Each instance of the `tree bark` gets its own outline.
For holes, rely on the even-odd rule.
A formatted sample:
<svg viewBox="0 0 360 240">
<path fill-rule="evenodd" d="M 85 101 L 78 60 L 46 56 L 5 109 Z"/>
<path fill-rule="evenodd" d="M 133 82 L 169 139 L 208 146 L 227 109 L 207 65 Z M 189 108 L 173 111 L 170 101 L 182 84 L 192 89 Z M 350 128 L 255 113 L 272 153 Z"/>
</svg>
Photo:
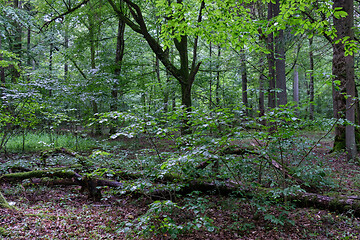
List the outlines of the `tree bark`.
<svg viewBox="0 0 360 240">
<path fill-rule="evenodd" d="M 115 79 L 115 83 L 113 84 L 111 92 L 112 98 L 110 105 L 110 110 L 113 111 L 117 111 L 118 109 L 118 94 L 124 92 L 120 90 L 120 86 L 119 82 L 121 77 L 121 73 L 122 63 L 124 55 L 125 43 L 124 32 L 125 34 L 125 23 L 120 19 L 119 18 L 118 26 L 117 41 L 116 46 L 115 67 L 114 71 Z M 110 134 L 114 134 L 116 132 L 116 128 L 115 127 L 111 127 L 110 132 Z"/>
<path fill-rule="evenodd" d="M 96 43 L 96 38 L 95 33 L 96 35 L 95 28 L 95 16 L 91 15 L 93 14 L 88 14 L 89 26 L 88 31 L 89 29 L 90 49 L 90 59 L 91 69 L 95 70 L 96 68 L 96 63 L 95 59 L 96 55 L 96 46 L 95 41 Z M 99 109 L 97 99 L 96 101 L 96 96 L 94 96 L 92 101 L 91 102 L 93 113 L 95 116 L 98 112 L 99 114 Z M 97 136 L 100 136 L 101 134 L 101 127 L 99 123 L 95 122 L 94 126 L 95 130 L 94 134 Z"/>
<path fill-rule="evenodd" d="M 313 38 L 310 38 L 309 41 L 309 47 L 310 51 L 309 52 L 310 70 L 310 74 L 309 89 L 309 114 L 310 120 L 313 120 L 314 118 L 314 65 L 313 48 L 312 50 L 313 44 Z"/>
<path fill-rule="evenodd" d="M 296 103 L 295 107 L 298 107 L 299 105 L 299 75 L 298 68 L 299 67 L 295 66 L 294 70 L 294 74 L 293 91 L 293 101 Z M 296 114 L 298 115 L 299 114 L 298 110 L 296 110 Z"/>
<path fill-rule="evenodd" d="M 242 50 L 241 55 L 241 67 L 242 85 L 242 100 L 245 107 L 245 112 L 246 116 L 249 116 L 249 112 L 248 107 L 249 107 L 248 102 L 248 92 L 247 88 L 248 82 L 247 76 L 246 61 L 246 56 L 244 50 Z"/>
<path fill-rule="evenodd" d="M 284 48 L 285 43 L 284 34 L 283 30 L 279 30 L 277 35 L 275 38 L 275 54 L 276 76 L 276 88 L 280 90 L 281 91 L 277 93 L 277 104 L 276 104 L 278 107 L 287 105 L 287 91 L 286 86 L 285 57 L 285 46 Z M 278 16 L 280 11 L 280 1 L 276 0 L 276 4 L 273 11 L 274 15 L 274 16 Z"/>
<path fill-rule="evenodd" d="M 348 41 L 354 39 L 353 24 L 353 0 L 335 0 L 333 4 L 333 8 L 340 8 L 348 14 L 346 17 L 340 18 L 333 18 L 334 26 L 337 32 L 337 36 L 334 40 L 333 47 L 333 62 L 332 72 L 334 77 L 333 82 L 333 109 L 335 119 L 346 118 L 350 124 L 355 122 L 355 108 L 353 105 L 355 94 L 354 65 L 354 59 L 353 54 L 345 56 L 345 44 L 340 40 L 345 37 L 349 37 Z M 356 158 L 357 152 L 356 146 L 355 129 L 353 125 L 349 124 L 345 126 L 341 124 L 337 124 L 335 128 L 335 137 L 333 150 L 336 151 L 346 149 L 348 154 L 348 159 L 352 159 Z"/>
<path fill-rule="evenodd" d="M 274 40 L 273 33 L 270 33 L 267 37 L 267 46 L 269 53 L 268 55 L 267 53 L 268 65 L 268 79 L 269 83 L 268 94 L 268 107 L 271 109 L 276 107 L 276 103 L 275 84 L 275 65 L 274 44 Z M 273 11 L 274 5 L 271 1 L 268 4 L 268 14 L 267 18 L 269 22 L 273 17 Z"/>
</svg>

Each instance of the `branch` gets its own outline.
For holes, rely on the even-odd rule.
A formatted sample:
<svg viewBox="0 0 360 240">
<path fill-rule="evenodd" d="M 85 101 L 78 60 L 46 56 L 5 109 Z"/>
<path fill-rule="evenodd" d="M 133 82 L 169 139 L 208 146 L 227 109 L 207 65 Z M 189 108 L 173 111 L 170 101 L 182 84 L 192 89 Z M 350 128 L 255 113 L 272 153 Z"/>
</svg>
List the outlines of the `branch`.
<svg viewBox="0 0 360 240">
<path fill-rule="evenodd" d="M 42 32 L 42 29 L 48 27 L 50 23 L 54 22 L 55 21 L 60 18 L 62 18 L 66 15 L 71 13 L 75 11 L 81 7 L 85 4 L 86 4 L 91 0 L 83 0 L 82 2 L 73 8 L 70 8 L 68 11 L 57 16 L 52 19 L 44 24 L 40 29 Z"/>
<path fill-rule="evenodd" d="M 198 36 L 195 37 L 195 38 L 193 50 L 193 57 L 191 70 L 193 70 L 195 68 L 197 56 L 198 39 Z M 199 24 L 202 20 L 202 11 L 205 7 L 205 2 L 204 0 L 201 3 L 200 9 L 199 11 L 198 22 Z"/>
<path fill-rule="evenodd" d="M 120 9 L 116 6 L 113 0 L 107 0 L 120 19 L 124 21 L 126 25 L 128 25 L 131 29 L 140 34 L 144 37 L 147 42 L 152 50 L 163 64 L 166 68 L 180 83 L 184 83 L 183 79 L 181 79 L 181 75 L 178 69 L 173 65 L 169 59 L 169 56 L 167 52 L 163 50 L 162 46 L 157 42 L 155 38 L 152 37 L 147 29 L 147 27 L 143 17 L 142 12 L 139 6 L 129 0 L 122 0 L 126 3 L 130 10 L 130 12 L 137 24 L 133 22 L 122 13 Z"/>
</svg>

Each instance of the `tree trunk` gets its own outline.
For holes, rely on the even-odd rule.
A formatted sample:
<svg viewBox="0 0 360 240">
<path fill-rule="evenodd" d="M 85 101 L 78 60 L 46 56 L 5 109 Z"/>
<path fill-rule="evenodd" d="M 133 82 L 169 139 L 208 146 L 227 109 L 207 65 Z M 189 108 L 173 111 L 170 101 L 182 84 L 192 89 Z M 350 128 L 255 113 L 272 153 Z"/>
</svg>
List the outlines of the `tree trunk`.
<svg viewBox="0 0 360 240">
<path fill-rule="evenodd" d="M 64 56 L 65 60 L 64 58 L 64 80 L 67 81 L 69 73 L 68 69 L 68 65 L 67 52 L 69 45 L 69 39 L 68 26 L 65 26 L 64 41 L 65 54 L 66 53 Z"/>
<path fill-rule="evenodd" d="M 221 48 L 219 45 L 218 47 L 217 60 L 217 64 L 216 68 L 217 72 L 216 77 L 216 82 L 215 95 L 216 103 L 217 107 L 220 107 L 220 60 L 221 52 Z"/>
<path fill-rule="evenodd" d="M 293 91 L 293 100 L 296 104 L 295 107 L 298 107 L 299 105 L 299 75 L 298 68 L 299 67 L 295 66 L 294 70 L 294 74 Z M 298 110 L 296 110 L 297 115 L 299 114 Z"/>
<path fill-rule="evenodd" d="M 265 115 L 265 103 L 264 88 L 265 76 L 263 72 L 260 73 L 259 82 L 259 117 L 261 117 Z"/>
<path fill-rule="evenodd" d="M 17 22 L 15 20 L 14 24 L 15 28 L 13 45 L 11 47 L 12 52 L 18 55 L 19 58 L 21 58 L 22 54 L 22 29 L 21 25 Z M 13 83 L 16 83 L 18 78 L 20 77 L 20 72 L 14 67 L 12 67 L 11 70 L 11 79 Z M 13 3 L 13 7 L 16 9 L 20 9 L 21 7 L 21 0 L 19 3 L 19 0 L 14 0 Z"/>
<path fill-rule="evenodd" d="M 286 67 L 285 62 L 285 42 L 283 30 L 280 30 L 275 38 L 275 54 L 276 76 L 276 88 L 280 90 L 282 90 L 281 91 L 277 93 L 277 106 L 285 106 L 287 103 L 286 75 L 285 68 Z M 280 2 L 281 1 L 277 0 L 274 9 L 274 16 L 278 16 L 280 11 Z"/>
<path fill-rule="evenodd" d="M 118 26 L 117 41 L 116 46 L 115 67 L 114 73 L 115 77 L 115 83 L 113 84 L 111 92 L 112 98 L 110 105 L 110 110 L 113 111 L 117 111 L 118 109 L 118 94 L 123 92 L 118 88 L 120 88 L 120 84 L 119 84 L 121 72 L 123 57 L 124 57 L 125 41 L 124 35 L 125 31 L 125 23 L 120 19 L 119 18 Z M 115 127 L 111 127 L 110 132 L 110 134 L 114 134 L 116 132 L 116 128 Z"/>
<path fill-rule="evenodd" d="M 0 67 L 0 79 L 1 87 L 4 88 L 6 83 L 5 74 L 5 69 L 4 67 Z M 0 34 L 0 49 L 2 49 L 2 37 Z M 2 55 L 0 52 L 0 63 L 3 59 Z M 2 92 L 3 90 L 1 89 L 0 91 Z"/>
<path fill-rule="evenodd" d="M 339 41 L 333 44 L 333 66 L 332 71 L 334 77 L 333 82 L 333 110 L 335 119 L 346 118 L 351 123 L 355 123 L 355 108 L 353 105 L 355 94 L 354 65 L 354 59 L 353 54 L 345 56 L 345 47 L 343 41 Z M 348 14 L 347 17 L 333 19 L 335 28 L 337 31 L 337 36 L 334 41 L 347 37 L 351 40 L 354 40 L 353 25 L 353 0 L 334 0 L 333 8 L 340 8 Z M 335 151 L 339 150 L 346 149 L 348 154 L 348 159 L 352 159 L 356 158 L 357 152 L 354 126 L 350 125 L 345 126 L 339 123 L 335 128 L 335 138 L 333 150 Z"/>
<path fill-rule="evenodd" d="M 89 22 L 89 28 L 90 48 L 90 59 L 91 69 L 96 69 L 96 64 L 95 59 L 96 55 L 95 32 L 95 23 L 94 16 L 89 14 L 88 16 Z M 96 96 L 93 97 L 95 98 L 91 101 L 93 112 L 93 113 L 95 116 L 98 112 L 99 114 L 98 104 L 96 98 Z M 101 128 L 100 124 L 96 122 L 94 126 L 95 127 L 94 131 L 95 130 L 94 134 L 97 136 L 100 136 L 101 134 Z"/>
<path fill-rule="evenodd" d="M 249 116 L 248 107 L 249 107 L 248 102 L 248 92 L 247 88 L 248 82 L 247 76 L 246 61 L 246 56 L 244 50 L 242 50 L 241 55 L 241 66 L 242 84 L 242 100 L 245 107 L 245 112 L 246 116 Z"/>
<path fill-rule="evenodd" d="M 268 55 L 267 53 L 268 65 L 268 79 L 269 83 L 268 94 L 268 106 L 271 110 L 271 108 L 275 108 L 276 104 L 275 91 L 275 65 L 274 44 L 274 40 L 273 33 L 272 33 L 267 36 L 267 46 L 269 53 Z M 271 1 L 268 4 L 268 14 L 267 18 L 269 22 L 273 17 L 273 11 L 274 5 Z"/>
<path fill-rule="evenodd" d="M 314 118 L 314 65 L 313 48 L 312 50 L 313 44 L 313 38 L 310 38 L 309 41 L 309 47 L 310 51 L 309 52 L 310 68 L 310 72 L 309 91 L 309 116 L 312 121 Z"/>
</svg>

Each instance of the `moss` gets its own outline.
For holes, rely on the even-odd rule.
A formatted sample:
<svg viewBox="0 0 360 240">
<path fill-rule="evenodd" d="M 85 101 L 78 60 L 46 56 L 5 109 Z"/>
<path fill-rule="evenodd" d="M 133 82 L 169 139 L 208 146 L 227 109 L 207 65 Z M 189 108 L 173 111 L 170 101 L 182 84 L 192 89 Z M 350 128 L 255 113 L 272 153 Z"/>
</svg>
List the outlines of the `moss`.
<svg viewBox="0 0 360 240">
<path fill-rule="evenodd" d="M 4 237 L 9 236 L 9 232 L 5 229 L 6 228 L 0 227 L 0 236 Z"/>
<path fill-rule="evenodd" d="M 5 198 L 4 197 L 0 191 L 0 208 L 4 208 L 13 209 L 13 207 L 9 205 Z"/>
<path fill-rule="evenodd" d="M 70 167 L 66 167 L 64 168 L 54 168 L 46 170 L 36 170 L 28 172 L 13 173 L 9 174 L 4 174 L 4 175 L 0 177 L 1 180 L 18 181 L 31 178 L 56 177 L 69 178 L 76 177 L 75 173 L 72 171 L 67 169 Z"/>
<path fill-rule="evenodd" d="M 345 132 L 343 133 L 339 136 L 335 136 L 334 144 L 333 148 L 331 152 L 337 152 L 344 151 L 346 148 L 345 136 Z"/>
</svg>

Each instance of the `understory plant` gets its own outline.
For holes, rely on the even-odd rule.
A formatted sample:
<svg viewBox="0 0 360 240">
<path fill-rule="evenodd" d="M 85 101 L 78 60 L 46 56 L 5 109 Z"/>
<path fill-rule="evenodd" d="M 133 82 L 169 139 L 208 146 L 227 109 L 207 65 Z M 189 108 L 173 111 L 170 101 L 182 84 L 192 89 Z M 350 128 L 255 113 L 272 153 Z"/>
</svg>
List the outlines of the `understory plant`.
<svg viewBox="0 0 360 240">
<path fill-rule="evenodd" d="M 133 220 L 129 220 L 125 222 L 119 227 L 118 232 L 127 234 L 128 236 L 133 235 L 146 238 L 153 237 L 162 237 L 176 239 L 180 234 L 189 233 L 195 230 L 203 230 L 212 232 L 216 230 L 213 224 L 213 220 L 205 215 L 202 211 L 198 210 L 198 208 L 204 208 L 198 200 L 198 205 L 189 203 L 183 206 L 181 206 L 169 200 L 164 201 L 156 201 L 150 204 L 148 210 L 142 215 Z"/>
</svg>

